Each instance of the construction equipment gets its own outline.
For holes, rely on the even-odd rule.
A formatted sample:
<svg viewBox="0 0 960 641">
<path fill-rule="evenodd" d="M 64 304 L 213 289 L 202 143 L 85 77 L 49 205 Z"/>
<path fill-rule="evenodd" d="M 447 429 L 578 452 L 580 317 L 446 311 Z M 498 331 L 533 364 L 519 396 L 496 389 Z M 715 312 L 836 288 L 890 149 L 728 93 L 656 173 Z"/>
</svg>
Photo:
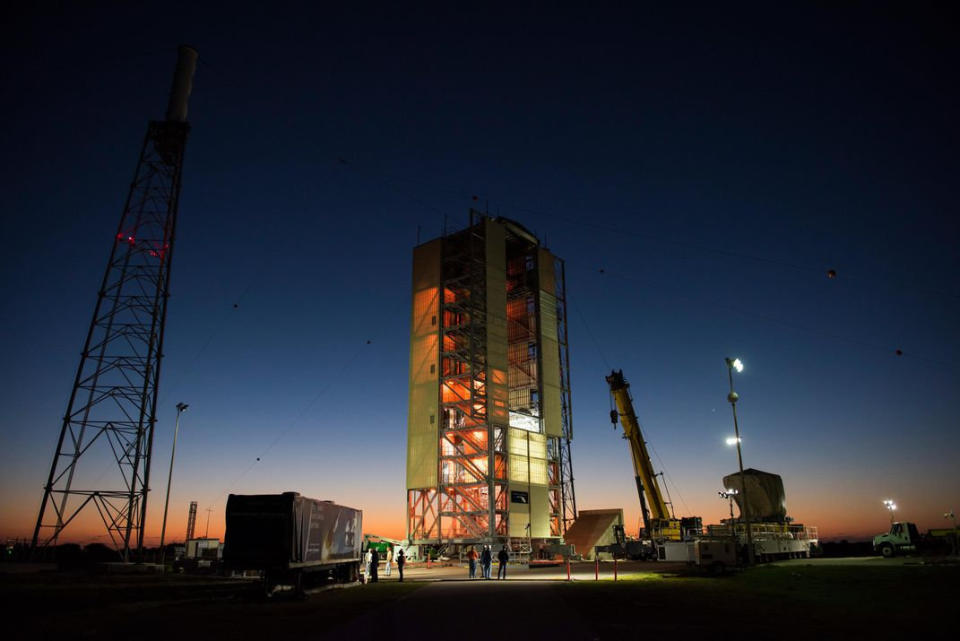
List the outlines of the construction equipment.
<svg viewBox="0 0 960 641">
<path fill-rule="evenodd" d="M 680 520 L 671 515 L 658 483 L 634 409 L 632 399 L 629 393 L 629 385 L 625 380 L 621 369 L 606 377 L 617 408 L 611 411 L 611 420 L 615 426 L 619 419 L 624 431 L 624 437 L 630 445 L 638 493 L 640 499 L 645 536 L 641 533 L 640 539 L 646 538 L 656 542 L 685 540 Z"/>
<path fill-rule="evenodd" d="M 893 522 L 889 532 L 877 535 L 873 539 L 873 549 L 887 559 L 899 553 L 912 552 L 916 551 L 921 537 L 915 524 L 910 522 Z"/>
</svg>

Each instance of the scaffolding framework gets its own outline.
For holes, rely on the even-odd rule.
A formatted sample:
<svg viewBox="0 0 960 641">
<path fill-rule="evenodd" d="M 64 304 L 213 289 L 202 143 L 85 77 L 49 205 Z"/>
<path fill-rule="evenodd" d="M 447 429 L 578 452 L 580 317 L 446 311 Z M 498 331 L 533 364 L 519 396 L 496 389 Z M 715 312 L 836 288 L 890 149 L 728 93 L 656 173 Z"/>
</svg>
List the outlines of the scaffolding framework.
<svg viewBox="0 0 960 641">
<path fill-rule="evenodd" d="M 510 544 L 514 549 L 529 548 L 532 539 L 558 541 L 576 516 L 570 445 L 572 436 L 563 262 L 541 247 L 535 237 L 516 223 L 471 210 L 469 227 L 417 248 L 414 273 L 414 306 L 411 352 L 411 407 L 408 457 L 407 538 L 416 543 L 442 546 L 500 542 Z M 417 463 L 431 457 L 429 441 L 436 443 L 435 475 Z M 429 389 L 436 389 L 436 402 L 429 400 Z M 548 385 L 550 402 L 544 405 Z"/>
<path fill-rule="evenodd" d="M 55 544 L 65 529 L 85 511 L 95 510 L 111 542 L 128 561 L 132 550 L 142 551 L 159 380 L 184 151 L 189 129 L 188 123 L 168 120 L 149 122 L 137 166 L 111 250 L 62 424 L 33 537 L 33 547 Z"/>
<path fill-rule="evenodd" d="M 564 534 L 576 519 L 577 514 L 572 461 L 571 442 L 573 438 L 572 407 L 570 383 L 569 345 L 567 335 L 567 313 L 565 279 L 565 263 L 558 258 L 555 270 L 556 278 L 556 293 L 558 304 L 558 332 L 561 390 L 562 435 L 558 441 L 561 502 L 561 526 Z"/>
<path fill-rule="evenodd" d="M 438 534 L 443 541 L 481 540 L 505 533 L 505 496 L 504 430 L 489 421 L 487 379 L 487 295 L 485 244 L 485 230 L 475 213 L 471 211 L 470 225 L 462 234 L 444 237 L 441 248 L 440 349 L 440 371 L 439 404 L 440 410 Z"/>
</svg>

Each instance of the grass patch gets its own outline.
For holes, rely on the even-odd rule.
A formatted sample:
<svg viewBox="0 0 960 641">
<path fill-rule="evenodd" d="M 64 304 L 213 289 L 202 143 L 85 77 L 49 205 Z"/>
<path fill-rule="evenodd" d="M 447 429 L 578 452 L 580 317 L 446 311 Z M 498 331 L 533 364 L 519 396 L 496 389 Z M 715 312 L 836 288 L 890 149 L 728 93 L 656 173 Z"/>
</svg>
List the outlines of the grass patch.
<svg viewBox="0 0 960 641">
<path fill-rule="evenodd" d="M 607 613 L 595 621 L 599 632 L 611 635 L 622 634 L 632 615 L 645 632 L 658 631 L 667 633 L 682 625 L 684 632 L 714 634 L 724 629 L 761 638 L 808 638 L 811 632 L 827 633 L 833 638 L 885 638 L 906 634 L 911 637 L 924 630 L 934 633 L 940 629 L 944 613 L 952 611 L 960 581 L 960 567 L 764 566 L 734 575 L 719 578 L 666 576 L 658 579 L 628 574 L 623 581 L 580 581 L 559 586 L 565 605 L 586 612 Z"/>
<path fill-rule="evenodd" d="M 16 631 L 11 638 L 130 639 L 129 630 L 137 630 L 140 639 L 169 639 L 181 636 L 184 629 L 215 631 L 218 638 L 274 637 L 279 629 L 298 638 L 316 638 L 318 630 L 335 629 L 367 613 L 386 607 L 423 586 L 415 582 L 389 582 L 323 590 L 299 600 L 289 593 L 266 598 L 256 582 L 242 582 L 193 577 L 85 577 L 53 574 L 44 576 L 36 575 L 0 582 L 0 596 L 21 616 L 34 615 L 31 626 L 24 628 L 23 637 Z M 57 617 L 45 616 L 52 604 L 56 604 Z"/>
</svg>

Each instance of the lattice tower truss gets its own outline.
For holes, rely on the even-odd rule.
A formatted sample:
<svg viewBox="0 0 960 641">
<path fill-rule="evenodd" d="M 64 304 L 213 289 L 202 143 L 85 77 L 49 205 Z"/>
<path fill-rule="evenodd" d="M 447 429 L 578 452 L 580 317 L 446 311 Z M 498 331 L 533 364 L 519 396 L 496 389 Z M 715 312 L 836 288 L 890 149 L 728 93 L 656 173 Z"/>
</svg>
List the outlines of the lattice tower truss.
<svg viewBox="0 0 960 641">
<path fill-rule="evenodd" d="M 185 540 L 189 540 L 194 538 L 198 504 L 197 501 L 191 501 L 189 507 L 188 517 Z"/>
<path fill-rule="evenodd" d="M 561 389 L 562 435 L 557 442 L 560 462 L 561 518 L 561 524 L 564 534 L 576 519 L 577 515 L 572 459 L 571 442 L 573 438 L 572 405 L 570 386 L 570 373 L 565 275 L 565 263 L 560 259 L 556 261 L 556 289 L 558 316 L 557 324 L 558 332 Z"/>
<path fill-rule="evenodd" d="M 186 102 L 190 89 L 197 52 L 182 46 L 165 121 L 150 121 L 117 230 L 113 236 L 108 259 L 60 431 L 33 536 L 33 548 L 55 544 L 69 525 L 83 523 L 86 529 L 99 522 L 124 560 L 130 560 L 131 550 L 142 553 L 164 334 L 185 145 L 190 127 L 186 120 Z"/>
</svg>

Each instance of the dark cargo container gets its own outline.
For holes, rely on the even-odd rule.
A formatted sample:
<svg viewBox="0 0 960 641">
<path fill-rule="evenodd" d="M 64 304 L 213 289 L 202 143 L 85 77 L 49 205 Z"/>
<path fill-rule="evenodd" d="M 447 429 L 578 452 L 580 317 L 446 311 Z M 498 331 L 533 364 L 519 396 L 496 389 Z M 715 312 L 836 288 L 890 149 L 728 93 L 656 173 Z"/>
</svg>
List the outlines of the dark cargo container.
<svg viewBox="0 0 960 641">
<path fill-rule="evenodd" d="M 261 570 L 270 590 L 274 584 L 291 583 L 299 588 L 303 587 L 303 573 L 326 572 L 325 578 L 341 582 L 358 580 L 361 557 L 362 531 L 362 511 L 305 497 L 293 492 L 271 495 L 230 495 L 227 502 L 223 561 L 228 570 Z"/>
<path fill-rule="evenodd" d="M 785 493 L 782 479 L 779 475 L 750 468 L 743 471 L 743 484 L 739 471 L 723 477 L 724 487 L 738 490 L 733 497 L 742 513 L 743 508 L 744 484 L 746 485 L 747 495 L 749 502 L 750 520 L 755 521 L 784 523 L 787 515 L 785 504 Z"/>
</svg>

